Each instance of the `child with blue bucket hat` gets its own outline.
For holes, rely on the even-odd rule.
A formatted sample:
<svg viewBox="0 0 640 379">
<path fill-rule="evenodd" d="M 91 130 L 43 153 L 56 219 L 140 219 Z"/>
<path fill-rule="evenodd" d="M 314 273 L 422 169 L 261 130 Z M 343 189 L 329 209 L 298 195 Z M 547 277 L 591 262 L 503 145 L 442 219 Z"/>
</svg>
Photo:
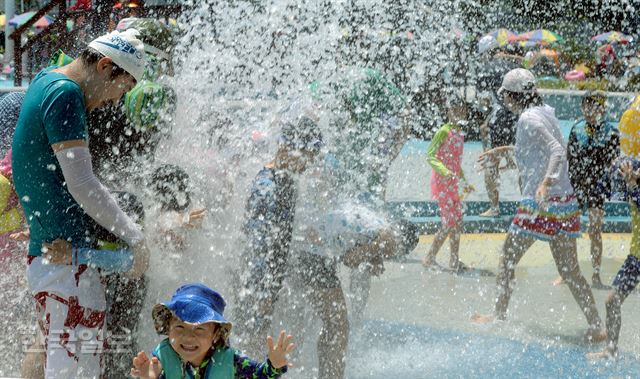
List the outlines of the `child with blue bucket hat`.
<svg viewBox="0 0 640 379">
<path fill-rule="evenodd" d="M 226 303 L 220 294 L 202 284 L 186 284 L 177 289 L 170 302 L 155 305 L 152 314 L 157 333 L 168 336 L 155 349 L 150 360 L 144 352 L 139 353 L 133 360 L 132 375 L 139 378 L 160 379 L 230 379 L 234 378 L 275 379 L 285 373 L 290 365 L 286 357 L 294 348 L 291 335 L 285 337 L 285 331 L 281 332 L 275 344 L 271 336 L 267 337 L 268 359 L 262 363 L 251 360 L 238 351 L 229 346 L 228 339 L 232 326 L 223 315 Z"/>
</svg>

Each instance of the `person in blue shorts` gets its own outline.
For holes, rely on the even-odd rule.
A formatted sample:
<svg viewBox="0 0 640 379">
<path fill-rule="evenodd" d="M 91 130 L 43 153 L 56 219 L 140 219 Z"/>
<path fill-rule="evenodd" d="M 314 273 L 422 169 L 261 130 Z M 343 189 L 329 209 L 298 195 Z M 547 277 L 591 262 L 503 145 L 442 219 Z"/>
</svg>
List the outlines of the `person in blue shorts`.
<svg viewBox="0 0 640 379">
<path fill-rule="evenodd" d="M 132 247 L 134 259 L 130 276 L 141 276 L 147 268 L 149 254 L 142 231 L 118 206 L 114 198 L 96 178 L 92 168 L 88 137 L 87 112 L 116 101 L 142 78 L 145 62 L 143 44 L 137 38 L 134 29 L 123 33 L 115 32 L 99 37 L 90 43 L 77 59 L 63 67 L 52 66 L 42 71 L 33 79 L 25 96 L 13 141 L 13 175 L 15 187 L 29 225 L 30 237 L 27 276 L 30 289 L 36 300 L 37 319 L 46 349 L 45 378 L 98 377 L 101 371 L 102 337 L 106 309 L 105 290 L 98 271 L 88 266 L 48 265 L 42 256 L 44 244 L 62 238 L 78 248 L 93 246 L 94 240 L 89 227 L 91 219 L 112 232 Z"/>
<path fill-rule="evenodd" d="M 591 260 L 593 268 L 592 281 L 592 288 L 606 289 L 601 280 L 600 275 L 602 256 L 602 228 L 605 213 L 604 204 L 611 191 L 610 187 L 611 169 L 613 163 L 620 154 L 618 130 L 608 122 L 604 116 L 606 111 L 606 97 L 604 93 L 591 91 L 586 93 L 582 100 L 581 106 L 584 117 L 573 126 L 569 135 L 567 148 L 568 170 L 570 180 L 575 192 L 579 206 L 588 211 L 589 219 L 588 232 L 591 244 Z"/>
<path fill-rule="evenodd" d="M 635 158 L 626 158 L 616 163 L 616 167 L 626 183 L 626 194 L 629 199 L 629 205 L 631 216 L 632 235 L 629 254 L 613 281 L 613 288 L 606 301 L 606 331 L 602 336 L 606 336 L 607 346 L 603 351 L 587 354 L 587 358 L 591 360 L 614 358 L 618 357 L 618 345 L 622 324 L 621 307 L 626 299 L 636 288 L 640 282 L 640 213 L 638 209 L 640 205 L 640 162 Z"/>
<path fill-rule="evenodd" d="M 247 245 L 242 258 L 241 283 L 236 304 L 238 312 L 234 312 L 242 331 L 240 341 L 250 355 L 258 355 L 261 350 L 260 340 L 270 329 L 274 308 L 287 268 L 297 196 L 297 187 L 293 176 L 305 171 L 318 154 L 322 145 L 322 137 L 316 122 L 307 116 L 302 116 L 294 123 L 283 124 L 276 155 L 257 175 L 251 187 L 251 193 L 247 203 L 244 229 Z"/>
</svg>

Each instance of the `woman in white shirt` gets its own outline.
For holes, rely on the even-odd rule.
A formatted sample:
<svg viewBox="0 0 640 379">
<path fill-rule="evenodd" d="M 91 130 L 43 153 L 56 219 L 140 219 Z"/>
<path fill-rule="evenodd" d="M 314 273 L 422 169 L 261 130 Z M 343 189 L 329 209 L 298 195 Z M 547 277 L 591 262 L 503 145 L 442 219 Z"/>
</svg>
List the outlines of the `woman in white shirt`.
<svg viewBox="0 0 640 379">
<path fill-rule="evenodd" d="M 494 315 L 473 315 L 473 322 L 485 323 L 505 319 L 515 276 L 515 268 L 522 257 L 536 240 L 548 241 L 559 273 L 568 286 L 574 298 L 583 312 L 589 325 L 587 338 L 592 341 L 604 339 L 602 325 L 590 287 L 582 274 L 578 263 L 576 239 L 580 234 L 580 211 L 568 175 L 568 167 L 562 135 L 553 108 L 545 104 L 537 91 L 533 74 L 526 69 L 514 69 L 505 75 L 499 95 L 503 96 L 505 105 L 511 111 L 520 115 L 518 120 L 515 147 L 498 147 L 479 156 L 481 165 L 512 149 L 517 161 L 522 198 L 516 215 L 510 227 L 501 255 L 497 280 L 498 294 L 496 300 Z"/>
</svg>

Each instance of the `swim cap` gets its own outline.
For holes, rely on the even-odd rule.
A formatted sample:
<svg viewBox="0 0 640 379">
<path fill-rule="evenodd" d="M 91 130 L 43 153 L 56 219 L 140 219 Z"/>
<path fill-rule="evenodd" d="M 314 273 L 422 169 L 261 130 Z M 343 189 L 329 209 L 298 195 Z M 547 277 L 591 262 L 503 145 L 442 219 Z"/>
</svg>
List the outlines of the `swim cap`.
<svg viewBox="0 0 640 379">
<path fill-rule="evenodd" d="M 144 44 L 136 36 L 140 33 L 134 29 L 129 29 L 123 32 L 115 31 L 97 38 L 90 43 L 89 47 L 101 53 L 106 57 L 111 58 L 113 62 L 135 78 L 137 82 L 141 81 L 144 72 L 145 62 Z"/>
</svg>

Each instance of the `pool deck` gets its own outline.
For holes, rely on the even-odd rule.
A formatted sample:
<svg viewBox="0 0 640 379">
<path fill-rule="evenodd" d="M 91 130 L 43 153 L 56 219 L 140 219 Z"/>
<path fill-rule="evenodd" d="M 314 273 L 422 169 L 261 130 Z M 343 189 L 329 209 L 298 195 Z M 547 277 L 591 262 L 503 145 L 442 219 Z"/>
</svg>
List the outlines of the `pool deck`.
<svg viewBox="0 0 640 379">
<path fill-rule="evenodd" d="M 640 309 L 640 299 L 636 292 L 623 304 L 623 323 L 620 342 L 621 360 L 593 363 L 585 360 L 584 353 L 601 350 L 603 345 L 589 346 L 582 340 L 587 324 L 566 286 L 553 286 L 552 282 L 558 275 L 547 244 L 537 241 L 518 266 L 516 274 L 517 282 L 509 310 L 508 321 L 487 325 L 476 325 L 469 321 L 475 312 L 488 313 L 492 311 L 496 277 L 479 275 L 458 276 L 443 272 L 425 271 L 419 262 L 429 247 L 433 237 L 423 236 L 417 249 L 403 262 L 387 262 L 385 274 L 373 280 L 370 298 L 364 317 L 364 328 L 352 332 L 347 368 L 349 379 L 380 378 L 628 378 L 638 377 L 640 370 L 640 318 L 635 316 Z M 460 258 L 468 265 L 495 273 L 505 234 L 467 234 L 462 237 Z M 628 253 L 629 235 L 605 233 L 602 280 L 609 284 Z M 578 241 L 580 264 L 583 272 L 589 283 L 592 271 L 589 259 L 589 240 L 581 237 Z M 312 378 L 315 360 L 311 357 L 296 363 L 295 377 Z M 605 318 L 604 303 L 608 290 L 593 290 L 601 317 Z M 438 262 L 444 266 L 448 260 L 448 248 L 446 244 L 438 257 Z"/>
</svg>

